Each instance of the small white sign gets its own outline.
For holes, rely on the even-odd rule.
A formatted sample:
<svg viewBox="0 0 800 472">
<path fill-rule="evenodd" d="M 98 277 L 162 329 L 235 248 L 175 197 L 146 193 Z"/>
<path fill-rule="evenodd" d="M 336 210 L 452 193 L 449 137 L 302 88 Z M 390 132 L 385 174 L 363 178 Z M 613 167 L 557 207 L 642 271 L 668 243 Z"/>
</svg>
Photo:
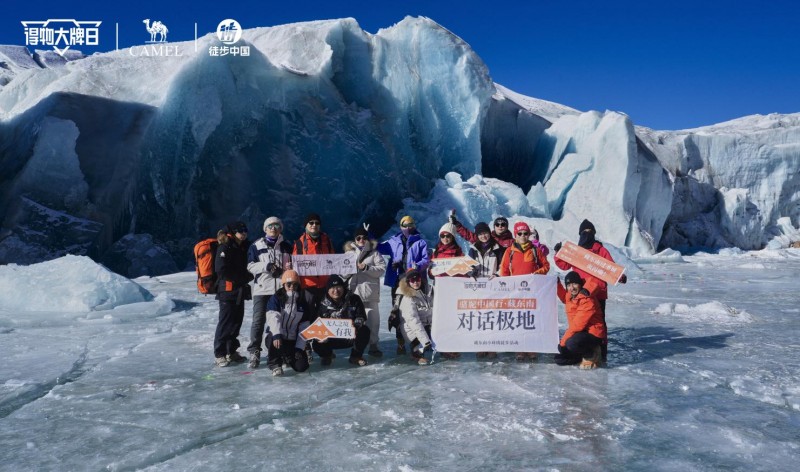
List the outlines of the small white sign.
<svg viewBox="0 0 800 472">
<path fill-rule="evenodd" d="M 302 276 L 320 276 L 337 274 L 344 275 L 355 274 L 357 271 L 356 256 L 355 252 L 350 252 L 343 254 L 303 255 L 292 255 L 292 267 Z"/>
</svg>

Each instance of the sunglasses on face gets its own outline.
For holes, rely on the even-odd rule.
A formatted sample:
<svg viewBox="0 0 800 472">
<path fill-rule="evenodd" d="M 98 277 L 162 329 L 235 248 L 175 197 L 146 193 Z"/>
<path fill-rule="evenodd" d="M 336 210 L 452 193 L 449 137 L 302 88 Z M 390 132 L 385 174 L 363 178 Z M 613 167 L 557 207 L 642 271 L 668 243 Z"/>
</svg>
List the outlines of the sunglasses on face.
<svg viewBox="0 0 800 472">
<path fill-rule="evenodd" d="M 287 288 L 292 288 L 296 289 L 300 287 L 300 284 L 297 282 L 288 282 L 283 285 Z"/>
<path fill-rule="evenodd" d="M 402 224 L 401 227 L 404 228 L 414 228 L 415 226 L 415 224 Z"/>
<path fill-rule="evenodd" d="M 421 277 L 417 276 L 416 277 L 412 277 L 408 279 L 408 282 L 411 283 L 417 283 L 422 281 Z"/>
<path fill-rule="evenodd" d="M 319 221 L 310 221 L 306 224 L 309 225 L 313 226 L 317 226 L 321 225 L 321 222 Z"/>
<path fill-rule="evenodd" d="M 267 225 L 267 227 L 268 229 L 277 230 L 281 229 L 281 225 L 279 224 L 271 224 Z"/>
<path fill-rule="evenodd" d="M 367 237 L 363 236 L 356 236 L 355 239 L 356 241 L 360 241 L 367 240 Z"/>
<path fill-rule="evenodd" d="M 506 227 L 508 226 L 507 223 L 495 223 L 494 227 Z"/>
<path fill-rule="evenodd" d="M 236 233 L 243 234 L 247 234 L 248 232 L 248 230 L 246 229 L 238 229 L 237 228 Z"/>
<path fill-rule="evenodd" d="M 528 236 L 532 233 L 526 232 L 519 232 L 518 231 L 517 236 Z"/>
<path fill-rule="evenodd" d="M 453 237 L 452 235 L 448 234 L 447 234 L 440 235 L 440 238 L 443 239 L 452 239 Z"/>
</svg>

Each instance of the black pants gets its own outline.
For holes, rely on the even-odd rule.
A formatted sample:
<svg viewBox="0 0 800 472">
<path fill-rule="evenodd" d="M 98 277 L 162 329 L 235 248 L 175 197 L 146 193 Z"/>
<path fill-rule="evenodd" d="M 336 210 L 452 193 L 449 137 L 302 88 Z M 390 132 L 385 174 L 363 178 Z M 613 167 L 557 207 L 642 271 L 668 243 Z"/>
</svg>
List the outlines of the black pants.
<svg viewBox="0 0 800 472">
<path fill-rule="evenodd" d="M 267 364 L 270 369 L 282 366 L 283 363 L 288 365 L 297 372 L 305 372 L 309 367 L 308 358 L 304 351 L 295 348 L 296 340 L 282 340 L 280 349 L 274 347 L 271 337 L 267 337 L 268 351 L 268 359 Z"/>
<path fill-rule="evenodd" d="M 579 363 L 585 357 L 589 357 L 596 346 L 602 345 L 603 340 L 587 332 L 577 332 L 565 342 L 565 347 L 561 349 L 561 353 L 555 356 L 555 362 L 560 365 L 571 365 Z"/>
<path fill-rule="evenodd" d="M 392 303 L 393 307 L 397 305 L 396 302 L 396 293 L 398 289 L 399 283 L 399 278 L 398 281 L 391 289 Z M 405 341 L 403 336 L 399 329 L 395 328 L 396 340 L 399 345 L 404 345 Z"/>
<path fill-rule="evenodd" d="M 266 316 L 265 316 L 267 304 L 271 296 L 269 295 L 257 295 L 253 297 L 253 316 L 250 331 L 250 342 L 246 350 L 251 353 L 262 350 L 262 342 L 265 330 Z"/>
<path fill-rule="evenodd" d="M 219 300 L 219 318 L 215 333 L 214 346 L 214 351 L 215 357 L 223 357 L 236 351 L 240 345 L 238 338 L 243 321 L 244 313 L 244 299 L 239 303 L 234 300 Z"/>
<path fill-rule="evenodd" d="M 356 335 L 355 340 L 343 339 L 329 339 L 324 343 L 313 341 L 313 350 L 321 357 L 331 357 L 333 349 L 342 349 L 352 347 L 351 353 L 351 357 L 362 357 L 364 351 L 369 344 L 370 334 L 370 330 L 365 324 L 356 329 Z"/>
</svg>

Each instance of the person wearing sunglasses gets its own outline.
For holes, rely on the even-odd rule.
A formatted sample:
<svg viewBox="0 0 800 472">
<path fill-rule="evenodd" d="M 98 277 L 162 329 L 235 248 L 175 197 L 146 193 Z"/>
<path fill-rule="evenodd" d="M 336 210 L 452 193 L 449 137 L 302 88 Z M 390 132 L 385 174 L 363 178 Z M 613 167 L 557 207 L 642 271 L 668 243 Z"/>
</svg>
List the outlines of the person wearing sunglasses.
<svg viewBox="0 0 800 472">
<path fill-rule="evenodd" d="M 218 285 L 216 298 L 219 302 L 218 323 L 215 330 L 214 345 L 215 364 L 219 367 L 225 367 L 232 363 L 240 363 L 247 360 L 237 352 L 240 345 L 238 338 L 243 321 L 244 313 L 244 303 L 251 298 L 251 289 L 249 283 L 254 277 L 247 271 L 247 256 L 250 243 L 248 239 L 248 229 L 244 222 L 238 221 L 228 225 L 226 232 L 217 239 L 220 243 L 215 256 L 215 270 L 218 280 Z"/>
<path fill-rule="evenodd" d="M 507 219 L 501 216 L 494 219 L 493 228 L 490 233 L 492 238 L 503 248 L 509 248 L 514 242 L 514 236 L 508 229 L 509 224 Z M 475 232 L 470 231 L 456 218 L 455 213 L 450 215 L 450 221 L 455 227 L 459 236 L 471 243 L 475 243 L 478 239 L 477 226 Z"/>
<path fill-rule="evenodd" d="M 433 289 L 419 270 L 411 269 L 400 280 L 397 293 L 399 301 L 400 323 L 397 327 L 398 332 L 402 335 L 406 343 L 410 344 L 412 357 L 418 365 L 428 365 L 428 361 L 424 356 L 425 351 L 431 349 L 431 341 L 430 337 L 432 317 L 433 297 Z"/>
<path fill-rule="evenodd" d="M 355 252 L 356 258 L 357 272 L 349 277 L 348 284 L 348 289 L 360 297 L 364 305 L 367 318 L 367 324 L 370 329 L 370 337 L 368 355 L 379 358 L 383 355 L 378 346 L 379 339 L 380 317 L 379 307 L 380 303 L 380 279 L 386 271 L 386 263 L 383 257 L 377 250 L 377 241 L 369 239 L 368 224 L 356 228 L 354 241 L 350 241 L 345 244 L 345 252 Z"/>
<path fill-rule="evenodd" d="M 293 255 L 311 255 L 334 254 L 335 252 L 333 245 L 328 235 L 322 231 L 321 226 L 322 225 L 320 216 L 315 213 L 309 213 L 304 220 L 304 233 L 295 241 L 294 248 L 292 252 Z M 316 299 L 322 298 L 325 293 L 325 289 L 329 276 L 301 276 L 301 280 L 304 288 Z"/>
<path fill-rule="evenodd" d="M 410 269 L 418 269 L 422 274 L 426 274 L 430 260 L 426 241 L 417 230 L 415 220 L 410 216 L 406 215 L 400 219 L 400 231 L 386 241 L 381 242 L 378 246 L 378 252 L 389 257 L 388 264 L 384 279 L 384 285 L 391 287 L 393 310 L 397 310 L 396 295 L 400 276 Z M 396 354 L 403 355 L 407 352 L 402 335 L 398 331 L 396 335 L 398 345 Z"/>
<path fill-rule="evenodd" d="M 280 376 L 284 374 L 282 364 L 287 364 L 297 372 L 305 372 L 309 366 L 308 358 L 305 352 L 306 342 L 300 333 L 308 327 L 314 321 L 314 313 L 312 308 L 308 303 L 302 288 L 300 278 L 296 271 L 289 269 L 282 274 L 280 281 L 282 285 L 270 299 L 267 305 L 267 311 L 266 344 L 268 349 L 267 358 L 267 365 L 273 376 Z"/>
<path fill-rule="evenodd" d="M 469 257 L 478 262 L 470 275 L 475 278 L 492 278 L 497 276 L 502 258 L 506 250 L 492 237 L 488 223 L 480 222 L 475 226 L 476 241 L 469 246 L 468 253 Z M 481 359 L 485 358 L 492 359 L 497 357 L 497 352 L 476 352 L 476 358 Z"/>
<path fill-rule="evenodd" d="M 291 261 L 292 245 L 282 237 L 282 220 L 274 216 L 266 218 L 263 225 L 264 236 L 256 240 L 249 248 L 247 270 L 255 277 L 253 289 L 253 311 L 250 332 L 250 342 L 247 348 L 249 355 L 249 368 L 254 369 L 259 368 L 265 325 L 265 319 L 268 301 L 282 286 L 281 277 L 285 270 L 291 268 Z"/>
<path fill-rule="evenodd" d="M 438 259 L 458 257 L 463 257 L 463 251 L 456 242 L 455 238 L 456 230 L 454 225 L 450 223 L 446 223 L 439 229 L 439 241 L 432 255 L 432 259 Z M 442 356 L 447 359 L 456 359 L 460 357 L 460 353 L 441 352 Z M 434 276 L 430 272 L 430 267 L 428 276 L 433 280 Z M 441 274 L 437 277 L 447 276 L 447 274 Z"/>
<path fill-rule="evenodd" d="M 550 268 L 548 260 L 536 246 L 530 241 L 531 229 L 526 222 L 517 222 L 514 226 L 515 241 L 513 245 L 506 250 L 500 265 L 500 276 L 509 276 L 533 274 L 538 274 L 543 275 L 548 273 Z M 534 360 L 538 357 L 536 353 L 517 353 L 516 360 L 519 362 Z"/>
</svg>

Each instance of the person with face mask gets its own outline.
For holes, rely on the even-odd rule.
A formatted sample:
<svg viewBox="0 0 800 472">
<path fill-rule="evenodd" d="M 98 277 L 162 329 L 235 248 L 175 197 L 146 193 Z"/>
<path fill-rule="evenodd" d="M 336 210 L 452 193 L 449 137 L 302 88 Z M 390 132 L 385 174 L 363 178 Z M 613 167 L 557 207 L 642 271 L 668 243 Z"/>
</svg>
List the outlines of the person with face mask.
<svg viewBox="0 0 800 472">
<path fill-rule="evenodd" d="M 587 290 L 583 288 L 585 282 L 576 271 L 570 271 L 565 278 L 566 289 L 558 280 L 557 292 L 559 299 L 564 303 L 568 327 L 561 339 L 558 347 L 559 353 L 554 358 L 557 365 L 571 365 L 578 364 L 581 369 L 587 370 L 599 367 L 601 359 L 601 346 L 607 336 L 606 328 L 598 302 Z"/>
<path fill-rule="evenodd" d="M 380 279 L 386 271 L 386 262 L 377 250 L 377 241 L 369 239 L 368 224 L 356 228 L 354 240 L 346 243 L 344 248 L 345 252 L 355 252 L 357 271 L 348 278 L 348 285 L 349 291 L 359 296 L 363 302 L 367 316 L 367 324 L 370 329 L 370 338 L 368 354 L 374 357 L 381 357 L 383 354 L 378 347 L 380 322 L 379 306 L 380 302 Z"/>
<path fill-rule="evenodd" d="M 266 234 L 254 242 L 248 250 L 248 271 L 255 276 L 253 291 L 253 314 L 250 332 L 250 343 L 247 348 L 250 356 L 249 367 L 254 369 L 259 367 L 265 326 L 265 319 L 268 301 L 282 286 L 281 277 L 285 270 L 291 268 L 291 261 L 292 245 L 282 237 L 283 226 L 279 218 L 272 216 L 264 221 L 263 229 Z"/>
<path fill-rule="evenodd" d="M 607 332 L 606 317 L 606 303 L 608 296 L 607 283 L 604 281 L 560 259 L 556 255 L 555 260 L 557 267 L 562 270 L 574 270 L 585 282 L 583 288 L 588 291 L 590 295 L 598 301 L 602 315 L 604 325 Z M 579 228 L 579 236 L 578 245 L 583 248 L 608 260 L 614 262 L 613 258 L 601 242 L 596 240 L 595 236 L 596 232 L 595 226 L 588 219 L 584 219 Z M 604 363 L 607 358 L 607 337 L 602 346 L 602 354 Z M 562 244 L 560 242 L 553 248 L 556 254 L 561 248 Z M 624 273 L 619 283 L 627 283 L 627 277 Z"/>
<path fill-rule="evenodd" d="M 281 281 L 282 285 L 269 300 L 266 315 L 267 319 L 266 342 L 268 349 L 267 365 L 271 370 L 273 376 L 283 376 L 282 364 L 287 364 L 297 372 L 305 372 L 309 367 L 308 359 L 305 353 L 306 340 L 299 334 L 310 325 L 314 318 L 313 310 L 308 304 L 302 288 L 299 275 L 293 270 L 287 270 L 282 274 Z"/>
</svg>

